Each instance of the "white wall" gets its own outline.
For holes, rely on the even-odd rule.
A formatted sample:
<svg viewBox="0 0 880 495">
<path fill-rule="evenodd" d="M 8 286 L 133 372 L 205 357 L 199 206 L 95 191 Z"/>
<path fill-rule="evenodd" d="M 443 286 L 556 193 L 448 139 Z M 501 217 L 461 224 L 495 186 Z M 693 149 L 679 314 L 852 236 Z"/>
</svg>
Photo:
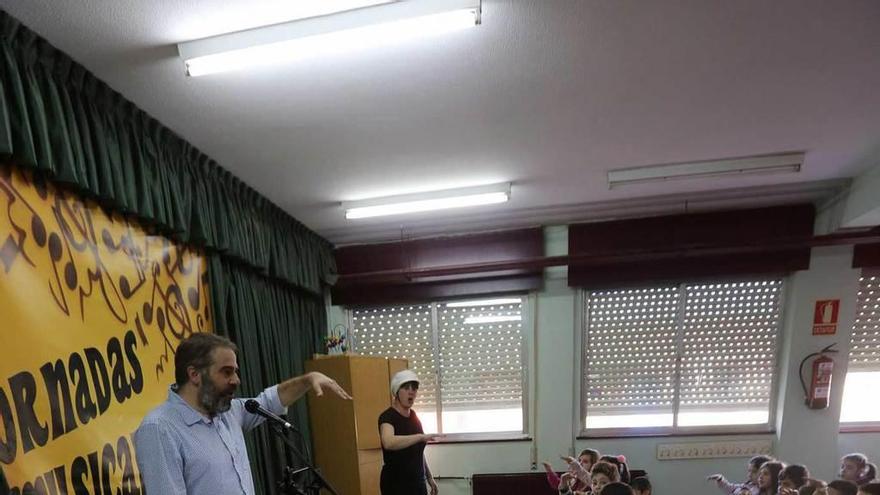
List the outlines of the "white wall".
<svg viewBox="0 0 880 495">
<path fill-rule="evenodd" d="M 839 456 L 837 450 L 823 447 L 838 445 L 838 423 L 844 380 L 832 384 L 831 407 L 823 410 L 811 410 L 804 406 L 804 393 L 798 377 L 798 367 L 803 357 L 832 343 L 837 343 L 841 358 L 835 360 L 835 378 L 845 376 L 851 329 L 855 313 L 856 296 L 859 285 L 859 270 L 851 270 L 852 247 L 814 248 L 809 270 L 796 273 L 789 279 L 787 311 L 784 331 L 782 369 L 785 374 L 781 387 L 781 397 L 777 425 L 777 456 L 788 462 L 808 465 L 814 476 L 824 479 L 832 479 L 837 472 Z M 839 325 L 837 334 L 832 336 L 812 336 L 813 309 L 815 300 L 841 298 Z"/>
<path fill-rule="evenodd" d="M 797 376 L 797 366 L 802 358 L 833 341 L 844 351 L 848 348 L 849 328 L 853 319 L 858 273 L 850 268 L 851 247 L 814 248 L 810 269 L 793 275 L 787 280 L 786 307 L 780 353 L 780 376 L 776 433 L 763 435 L 636 438 L 573 440 L 576 427 L 577 374 L 575 351 L 577 292 L 567 286 L 566 269 L 547 269 L 544 289 L 534 296 L 534 339 L 529 339 L 530 365 L 530 427 L 531 441 L 521 441 L 432 445 L 427 448 L 428 461 L 436 477 L 465 477 L 477 473 L 521 472 L 533 469 L 535 461 L 550 460 L 559 470 L 563 467 L 557 456 L 590 446 L 606 453 L 621 453 L 627 456 L 632 467 L 647 470 L 658 493 L 716 493 L 704 477 L 719 471 L 732 479 L 742 479 L 747 459 L 724 459 L 659 461 L 655 458 L 658 443 L 710 441 L 730 439 L 772 438 L 776 455 L 788 461 L 806 463 L 820 477 L 833 478 L 840 455 L 857 450 L 880 459 L 880 434 L 838 434 L 837 422 L 842 385 L 842 359 L 837 359 L 832 407 L 822 411 L 809 410 L 803 404 L 803 396 Z M 810 334 L 814 300 L 839 297 L 842 301 L 840 330 L 835 337 L 815 337 Z M 563 227 L 552 227 L 545 230 L 547 255 L 565 254 L 567 245 L 567 230 Z M 442 495 L 466 495 L 472 493 L 467 480 L 440 480 Z M 338 308 L 330 308 L 331 322 L 344 322 L 344 313 Z"/>
</svg>

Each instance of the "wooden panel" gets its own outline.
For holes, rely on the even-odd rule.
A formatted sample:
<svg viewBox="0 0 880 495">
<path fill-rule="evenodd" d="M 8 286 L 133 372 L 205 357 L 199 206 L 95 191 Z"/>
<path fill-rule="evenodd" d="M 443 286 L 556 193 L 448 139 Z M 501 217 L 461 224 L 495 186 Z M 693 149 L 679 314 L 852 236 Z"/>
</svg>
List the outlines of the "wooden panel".
<svg viewBox="0 0 880 495">
<path fill-rule="evenodd" d="M 350 357 L 353 387 L 352 388 L 356 428 L 356 443 L 358 449 L 373 449 L 382 448 L 378 432 L 378 419 L 380 415 L 388 406 L 388 385 L 389 381 L 388 368 L 385 358 L 371 357 Z"/>
<path fill-rule="evenodd" d="M 354 405 L 353 401 L 346 401 L 329 394 L 318 398 L 310 391 L 308 397 L 310 423 L 314 446 L 316 465 L 339 493 L 355 495 L 359 492 L 360 484 L 357 467 L 358 458 L 354 443 L 356 436 Z M 348 392 L 352 392 L 352 386 L 349 359 L 344 355 L 306 361 L 305 368 L 307 372 L 318 371 L 334 379 Z"/>
<path fill-rule="evenodd" d="M 360 488 L 361 495 L 380 495 L 380 478 L 383 461 L 381 449 L 372 449 L 370 450 L 358 450 L 359 460 Z"/>
<path fill-rule="evenodd" d="M 852 268 L 876 268 L 880 267 L 880 244 L 863 244 L 854 246 Z"/>
<path fill-rule="evenodd" d="M 543 280 L 540 267 L 438 277 L 410 277 L 404 271 L 409 270 L 465 264 L 520 260 L 541 257 L 544 253 L 543 231 L 539 228 L 526 229 L 424 239 L 389 243 L 341 247 L 334 251 L 340 277 L 332 292 L 333 303 L 339 305 L 365 305 L 386 304 L 468 296 L 476 294 L 526 292 L 540 288 Z M 357 276 L 376 272 L 389 272 L 378 279 L 365 279 Z"/>
<path fill-rule="evenodd" d="M 484 262 L 523 259 L 543 256 L 543 232 L 541 228 L 490 232 L 486 233 L 441 237 L 387 243 L 349 246 L 339 248 L 334 251 L 338 272 L 343 279 L 345 275 L 351 274 L 407 268 L 420 268 Z"/>
<path fill-rule="evenodd" d="M 382 463 L 381 444 L 378 433 L 378 417 L 390 404 L 389 382 L 391 373 L 407 368 L 407 360 L 375 357 L 345 355 L 341 356 L 318 356 L 306 362 L 306 371 L 319 371 L 334 379 L 353 396 L 353 401 L 345 401 L 328 395 L 318 399 L 310 392 L 309 399 L 309 414 L 313 436 L 316 464 L 340 494 L 349 495 L 379 495 L 379 480 Z"/>
<path fill-rule="evenodd" d="M 569 255 L 594 255 L 599 258 L 604 255 L 627 253 L 639 255 L 628 261 L 619 261 L 590 264 L 575 264 L 569 267 L 569 285 L 587 288 L 607 288 L 666 282 L 675 283 L 682 281 L 725 276 L 776 275 L 809 268 L 810 248 L 805 242 L 804 247 L 773 248 L 774 241 L 812 238 L 814 211 L 812 204 L 790 206 L 645 218 L 571 225 L 569 229 Z M 766 246 L 766 250 L 725 254 L 703 254 L 688 252 L 701 247 L 738 246 L 756 246 Z M 675 252 L 681 250 L 681 256 L 652 259 L 651 254 Z"/>
<path fill-rule="evenodd" d="M 401 283 L 375 283 L 339 284 L 332 289 L 332 301 L 334 305 L 351 306 L 365 306 L 414 303 L 442 299 L 449 299 L 486 294 L 519 294 L 539 290 L 543 285 L 543 277 L 541 272 L 517 275 L 477 278 L 468 278 L 464 280 L 451 280 L 440 282 L 425 282 L 405 284 Z"/>
</svg>

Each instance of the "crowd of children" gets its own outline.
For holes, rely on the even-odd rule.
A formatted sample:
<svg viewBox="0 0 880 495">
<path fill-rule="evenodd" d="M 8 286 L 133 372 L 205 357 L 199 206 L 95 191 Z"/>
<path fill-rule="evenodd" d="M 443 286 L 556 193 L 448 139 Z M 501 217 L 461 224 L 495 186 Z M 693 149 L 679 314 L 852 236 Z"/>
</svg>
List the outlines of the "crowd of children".
<svg viewBox="0 0 880 495">
<path fill-rule="evenodd" d="M 864 454 L 854 453 L 842 457 L 838 479 L 828 482 L 812 478 L 807 467 L 799 464 L 787 464 L 768 456 L 756 456 L 750 459 L 747 466 L 747 479 L 740 483 L 731 482 L 720 474 L 713 474 L 707 478 L 727 495 L 880 495 L 880 482 L 877 478 L 877 467 Z M 592 495 L 652 495 L 652 486 L 647 476 L 631 477 L 625 456 L 602 455 L 594 449 L 584 449 L 577 458 L 565 456 L 561 458 L 568 464 L 568 469 L 560 477 L 548 462 L 544 462 L 548 483 L 562 495 L 579 495 L 588 493 Z"/>
<path fill-rule="evenodd" d="M 625 456 L 602 455 L 595 449 L 584 449 L 577 458 L 565 456 L 561 458 L 568 464 L 568 470 L 559 477 L 548 462 L 543 462 L 547 475 L 548 483 L 561 494 L 572 494 L 576 495 L 588 493 L 599 495 L 651 495 L 652 488 L 648 477 L 631 477 Z"/>
<path fill-rule="evenodd" d="M 795 464 L 789 465 L 767 456 L 756 456 L 750 459 L 747 467 L 748 479 L 742 483 L 732 483 L 720 474 L 711 475 L 707 478 L 715 483 L 726 495 L 880 495 L 880 483 L 877 479 L 877 468 L 864 454 L 854 453 L 842 457 L 838 479 L 828 482 L 812 478 L 806 466 Z"/>
</svg>

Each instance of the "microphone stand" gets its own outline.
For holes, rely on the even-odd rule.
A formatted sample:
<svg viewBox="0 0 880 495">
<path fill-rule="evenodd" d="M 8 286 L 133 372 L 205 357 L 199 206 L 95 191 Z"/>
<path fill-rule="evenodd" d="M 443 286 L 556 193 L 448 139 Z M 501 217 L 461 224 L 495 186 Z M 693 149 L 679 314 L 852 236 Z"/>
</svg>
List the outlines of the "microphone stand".
<svg viewBox="0 0 880 495">
<path fill-rule="evenodd" d="M 318 469 L 311 465 L 309 461 L 297 447 L 293 441 L 286 433 L 282 427 L 271 421 L 267 421 L 272 431 L 292 450 L 295 455 L 302 463 L 304 467 L 298 469 L 294 469 L 288 466 L 282 469 L 282 480 L 279 484 L 281 489 L 281 493 L 288 495 L 307 495 L 312 494 L 319 495 L 322 488 L 326 489 L 333 495 L 339 495 Z M 311 473 L 314 477 L 307 486 L 301 487 L 297 484 L 295 478 L 305 473 Z"/>
</svg>

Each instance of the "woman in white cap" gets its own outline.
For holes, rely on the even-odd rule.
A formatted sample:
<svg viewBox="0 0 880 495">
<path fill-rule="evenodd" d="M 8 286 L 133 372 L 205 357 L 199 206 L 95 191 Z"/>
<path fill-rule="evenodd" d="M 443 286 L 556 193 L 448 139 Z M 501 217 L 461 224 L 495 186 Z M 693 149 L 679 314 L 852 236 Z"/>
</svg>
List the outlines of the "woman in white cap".
<svg viewBox="0 0 880 495">
<path fill-rule="evenodd" d="M 393 399 L 392 406 L 381 414 L 378 421 L 383 453 L 384 464 L 381 472 L 380 487 L 382 495 L 427 495 L 429 485 L 431 495 L 436 495 L 438 491 L 437 485 L 432 476 L 424 457 L 425 444 L 441 435 L 424 433 L 421 423 L 412 407 L 416 398 L 419 386 L 419 377 L 412 370 L 402 370 L 391 378 L 390 389 Z"/>
</svg>

